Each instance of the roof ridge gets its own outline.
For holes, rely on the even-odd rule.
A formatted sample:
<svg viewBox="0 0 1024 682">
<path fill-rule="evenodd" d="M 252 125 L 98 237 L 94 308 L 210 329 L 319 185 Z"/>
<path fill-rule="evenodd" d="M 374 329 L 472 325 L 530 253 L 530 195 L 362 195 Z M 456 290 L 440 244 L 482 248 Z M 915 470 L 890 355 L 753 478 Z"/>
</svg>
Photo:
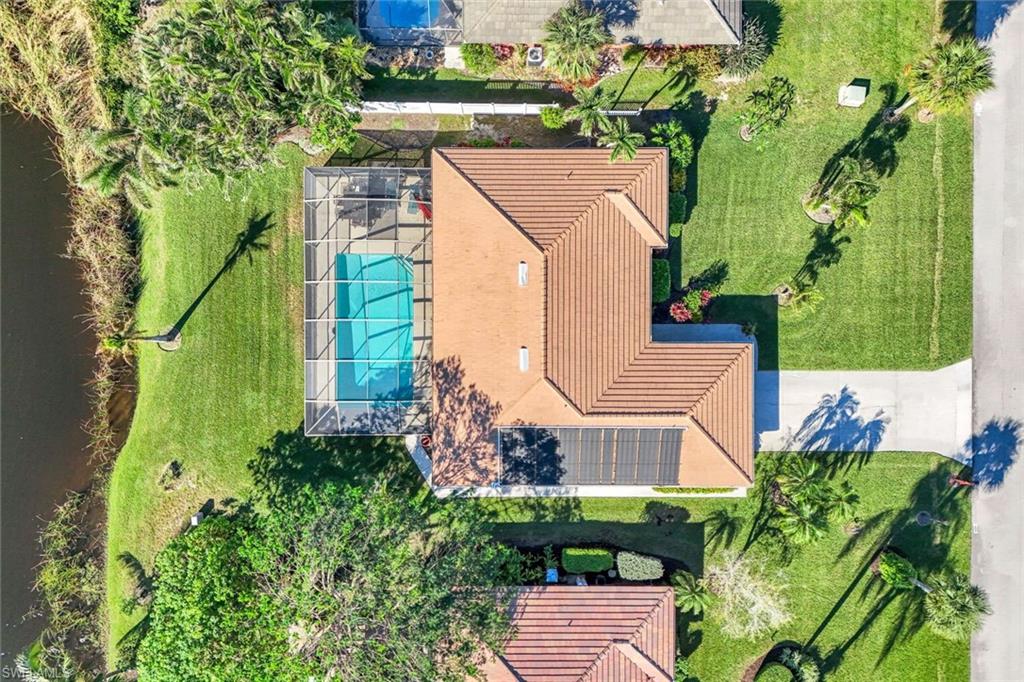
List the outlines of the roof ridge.
<svg viewBox="0 0 1024 682">
<path fill-rule="evenodd" d="M 461 177 L 482 197 L 503 216 L 534 246 L 543 253 L 544 249 L 529 233 L 525 228 L 506 211 L 476 182 L 466 173 L 462 169 L 455 161 L 448 156 L 442 148 L 435 148 L 434 152 L 444 159 L 448 166 L 454 170 Z"/>
<path fill-rule="evenodd" d="M 751 350 L 752 344 L 742 344 L 742 346 L 726 367 L 719 373 L 714 382 L 711 383 L 701 396 L 694 401 L 688 412 L 692 415 L 693 411 L 699 408 L 710 394 L 721 385 L 725 378 Z"/>
<path fill-rule="evenodd" d="M 742 39 L 734 27 L 733 27 L 725 16 L 715 0 L 705 0 L 706 4 L 710 6 L 714 15 L 734 38 L 737 45 L 742 43 Z M 742 22 L 742 11 L 740 15 Z"/>
</svg>

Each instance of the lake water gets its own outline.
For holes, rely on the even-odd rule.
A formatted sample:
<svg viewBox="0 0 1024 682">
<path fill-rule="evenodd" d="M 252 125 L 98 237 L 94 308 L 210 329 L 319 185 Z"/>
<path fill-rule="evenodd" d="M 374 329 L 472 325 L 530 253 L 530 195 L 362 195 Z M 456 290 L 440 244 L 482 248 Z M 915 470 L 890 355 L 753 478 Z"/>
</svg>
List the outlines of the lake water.
<svg viewBox="0 0 1024 682">
<path fill-rule="evenodd" d="M 85 385 L 92 373 L 94 341 L 82 318 L 86 305 L 76 264 L 62 256 L 68 237 L 66 179 L 54 158 L 49 131 L 39 123 L 4 112 L 0 132 L 0 337 L 0 580 L 0 646 L 3 665 L 37 637 L 42 626 L 39 619 L 22 620 L 32 605 L 33 567 L 38 563 L 37 534 L 55 505 L 70 491 L 83 489 L 89 480 L 87 438 L 81 426 L 90 414 Z"/>
</svg>

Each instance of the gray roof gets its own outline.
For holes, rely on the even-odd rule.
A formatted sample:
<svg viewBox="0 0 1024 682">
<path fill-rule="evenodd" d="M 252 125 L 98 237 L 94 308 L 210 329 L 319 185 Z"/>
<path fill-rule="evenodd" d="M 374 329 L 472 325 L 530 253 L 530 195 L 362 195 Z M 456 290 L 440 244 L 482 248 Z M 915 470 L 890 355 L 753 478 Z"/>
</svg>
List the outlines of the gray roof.
<svg viewBox="0 0 1024 682">
<path fill-rule="evenodd" d="M 738 44 L 742 33 L 742 0 L 589 0 L 588 4 L 604 11 L 608 19 L 607 26 L 617 43 L 664 44 L 669 45 Z M 544 37 L 543 24 L 568 0 L 462 0 L 463 41 L 478 43 L 539 43 Z"/>
</svg>

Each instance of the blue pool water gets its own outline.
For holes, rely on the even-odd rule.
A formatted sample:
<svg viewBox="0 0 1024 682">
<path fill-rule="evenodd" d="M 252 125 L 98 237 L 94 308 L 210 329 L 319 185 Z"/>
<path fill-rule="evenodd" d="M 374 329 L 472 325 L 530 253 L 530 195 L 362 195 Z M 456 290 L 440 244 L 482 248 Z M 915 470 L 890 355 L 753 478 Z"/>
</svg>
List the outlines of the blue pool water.
<svg viewBox="0 0 1024 682">
<path fill-rule="evenodd" d="M 441 0 L 368 0 L 366 12 L 366 22 L 368 26 L 378 28 L 428 28 L 436 23 L 441 9 Z"/>
<path fill-rule="evenodd" d="M 409 258 L 391 255 L 359 254 L 338 254 L 336 265 L 336 296 L 338 379 L 337 399 L 341 401 L 408 400 L 413 399 L 413 302 L 412 267 Z"/>
</svg>

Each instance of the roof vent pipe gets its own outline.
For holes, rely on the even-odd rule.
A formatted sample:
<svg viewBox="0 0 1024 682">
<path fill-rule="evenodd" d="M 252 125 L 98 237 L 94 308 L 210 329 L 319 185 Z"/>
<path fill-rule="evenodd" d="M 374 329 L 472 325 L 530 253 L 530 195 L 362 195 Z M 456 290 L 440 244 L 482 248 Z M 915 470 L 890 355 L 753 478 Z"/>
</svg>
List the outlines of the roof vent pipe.
<svg viewBox="0 0 1024 682">
<path fill-rule="evenodd" d="M 528 282 L 528 264 L 524 261 L 520 261 L 518 268 L 518 285 L 521 287 L 525 287 Z"/>
<path fill-rule="evenodd" d="M 529 352 L 527 346 L 522 346 L 519 351 L 519 368 L 521 372 L 526 372 L 529 368 Z"/>
</svg>

